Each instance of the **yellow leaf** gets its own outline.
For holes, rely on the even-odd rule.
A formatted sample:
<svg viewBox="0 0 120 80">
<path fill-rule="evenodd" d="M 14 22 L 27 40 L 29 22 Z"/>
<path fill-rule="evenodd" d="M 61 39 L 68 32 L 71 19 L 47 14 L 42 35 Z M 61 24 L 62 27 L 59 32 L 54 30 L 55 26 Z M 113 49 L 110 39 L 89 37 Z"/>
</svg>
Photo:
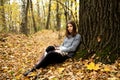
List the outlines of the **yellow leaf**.
<svg viewBox="0 0 120 80">
<path fill-rule="evenodd" d="M 49 79 L 50 80 L 60 80 L 54 76 L 50 76 Z"/>
<path fill-rule="evenodd" d="M 94 70 L 96 70 L 100 69 L 99 64 L 96 64 Z"/>
<path fill-rule="evenodd" d="M 53 78 L 50 80 L 60 80 L 57 78 Z"/>
<path fill-rule="evenodd" d="M 66 68 L 58 68 L 58 72 L 61 73 L 62 73 L 62 71 Z"/>
<path fill-rule="evenodd" d="M 99 66 L 99 64 L 94 65 L 96 64 L 93 62 L 92 62 L 87 65 L 87 69 L 92 70 L 96 70 L 100 69 Z"/>
<path fill-rule="evenodd" d="M 20 75 L 22 74 L 18 75 L 15 77 L 17 80 L 21 78 L 22 75 Z"/>
<path fill-rule="evenodd" d="M 36 76 L 36 74 L 37 73 L 33 72 L 29 75 L 27 76 Z"/>
<path fill-rule="evenodd" d="M 91 70 L 94 69 L 95 65 L 92 61 L 91 64 L 90 62 L 87 66 L 87 69 Z"/>
<path fill-rule="evenodd" d="M 119 66 L 120 68 L 120 63 L 118 64 Z"/>
<path fill-rule="evenodd" d="M 98 43 L 99 42 L 101 41 L 101 37 L 99 35 L 97 38 Z"/>
<path fill-rule="evenodd" d="M 106 64 L 103 70 L 104 71 L 110 71 L 110 67 L 107 65 Z"/>
</svg>

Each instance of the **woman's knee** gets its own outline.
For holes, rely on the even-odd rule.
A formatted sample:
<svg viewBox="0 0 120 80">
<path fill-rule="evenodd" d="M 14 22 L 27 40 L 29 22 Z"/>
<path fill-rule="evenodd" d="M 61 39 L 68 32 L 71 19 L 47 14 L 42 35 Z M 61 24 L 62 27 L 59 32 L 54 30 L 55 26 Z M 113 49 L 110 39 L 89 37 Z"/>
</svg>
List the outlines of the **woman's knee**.
<svg viewBox="0 0 120 80">
<path fill-rule="evenodd" d="M 49 46 L 46 48 L 46 52 L 52 51 L 56 49 L 55 48 L 54 46 Z"/>
</svg>

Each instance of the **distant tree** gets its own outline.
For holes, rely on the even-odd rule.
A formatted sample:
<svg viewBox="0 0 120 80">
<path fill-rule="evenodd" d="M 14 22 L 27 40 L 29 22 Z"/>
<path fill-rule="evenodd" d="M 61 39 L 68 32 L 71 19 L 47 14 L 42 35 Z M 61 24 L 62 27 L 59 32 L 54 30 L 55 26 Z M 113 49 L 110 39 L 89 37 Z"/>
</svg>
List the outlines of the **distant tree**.
<svg viewBox="0 0 120 80">
<path fill-rule="evenodd" d="M 69 6 L 68 5 L 69 1 L 65 1 L 65 6 L 67 7 L 64 7 L 64 13 L 66 22 L 67 24 L 69 13 L 68 8 Z"/>
<path fill-rule="evenodd" d="M 36 24 L 34 14 L 33 9 L 33 5 L 32 0 L 30 0 L 30 7 L 32 14 L 33 26 L 35 32 L 37 32 Z"/>
<path fill-rule="evenodd" d="M 60 11 L 59 4 L 60 3 L 56 2 L 57 3 L 56 10 L 56 19 L 57 23 L 56 30 L 59 31 L 60 30 L 61 22 L 61 15 Z"/>
<path fill-rule="evenodd" d="M 48 13 L 46 25 L 46 27 L 44 28 L 49 29 L 50 16 L 51 14 L 50 15 L 51 9 L 51 0 L 49 0 Z"/>
<path fill-rule="evenodd" d="M 61 27 L 61 17 L 60 6 L 58 2 L 58 1 L 55 2 L 57 3 L 56 10 L 56 19 L 57 23 L 56 30 L 59 31 L 58 38 L 59 39 L 61 39 L 60 29 Z"/>
<path fill-rule="evenodd" d="M 7 31 L 7 29 L 5 17 L 5 12 L 4 8 L 5 0 L 0 0 L 0 7 L 1 5 L 0 12 L 0 17 L 1 21 L 2 31 L 3 32 Z"/>
<path fill-rule="evenodd" d="M 63 1 L 56 0 L 57 4 L 58 3 L 63 7 L 65 19 L 66 23 L 67 23 L 68 20 L 72 19 L 76 21 L 77 27 L 78 25 L 77 21 L 78 23 L 77 13 L 77 1 L 76 0 L 72 1 L 74 0 L 66 0 L 62 2 Z M 75 11 L 75 15 L 74 13 Z M 74 6 L 73 7 L 73 5 L 74 5 Z"/>
<path fill-rule="evenodd" d="M 38 31 L 41 27 L 40 25 L 45 26 L 43 25 L 42 24 L 41 17 L 40 16 L 41 12 L 44 12 L 44 10 L 40 11 L 41 10 L 40 6 L 39 2 L 40 4 L 40 0 L 37 0 L 37 5 L 36 3 L 37 7 L 37 22 L 36 20 L 37 24 L 36 22 L 37 26 L 36 25 Z M 43 2 L 42 0 L 41 2 Z M 43 21 L 44 21 L 44 20 L 43 19 Z"/>
<path fill-rule="evenodd" d="M 79 33 L 81 34 L 82 38 L 82 45 L 83 43 L 82 49 L 86 50 L 87 54 L 83 54 L 85 55 L 83 56 L 87 58 L 93 56 L 96 60 L 104 62 L 112 62 L 120 57 L 120 0 L 79 0 L 80 5 L 79 18 L 80 19 L 79 24 Z"/>
<path fill-rule="evenodd" d="M 23 0 L 22 1 L 22 15 L 21 13 L 22 17 L 21 28 L 21 32 L 26 35 L 30 34 L 29 33 L 27 25 L 28 17 L 27 17 L 29 6 L 29 0 L 26 1 L 26 2 Z M 26 3 L 27 3 L 27 4 L 26 5 Z"/>
<path fill-rule="evenodd" d="M 41 1 L 43 10 L 42 13 L 43 11 L 43 16 L 47 16 L 44 14 L 46 13 L 44 3 L 43 5 L 43 0 Z M 45 20 L 46 22 L 45 17 L 42 17 L 43 21 L 42 19 L 42 26 L 45 26 Z"/>
</svg>

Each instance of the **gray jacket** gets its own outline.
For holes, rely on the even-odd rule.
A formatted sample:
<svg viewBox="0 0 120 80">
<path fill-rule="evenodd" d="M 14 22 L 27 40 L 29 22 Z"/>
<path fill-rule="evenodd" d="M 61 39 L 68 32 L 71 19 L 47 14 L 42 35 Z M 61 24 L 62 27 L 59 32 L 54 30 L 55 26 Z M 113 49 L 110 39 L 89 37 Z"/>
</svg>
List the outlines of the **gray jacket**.
<svg viewBox="0 0 120 80">
<path fill-rule="evenodd" d="M 80 34 L 75 34 L 77 35 L 73 37 L 71 36 L 65 38 L 61 46 L 60 45 L 60 50 L 63 52 L 69 52 L 74 51 L 72 52 L 76 51 L 76 49 L 80 42 L 81 37 Z"/>
</svg>

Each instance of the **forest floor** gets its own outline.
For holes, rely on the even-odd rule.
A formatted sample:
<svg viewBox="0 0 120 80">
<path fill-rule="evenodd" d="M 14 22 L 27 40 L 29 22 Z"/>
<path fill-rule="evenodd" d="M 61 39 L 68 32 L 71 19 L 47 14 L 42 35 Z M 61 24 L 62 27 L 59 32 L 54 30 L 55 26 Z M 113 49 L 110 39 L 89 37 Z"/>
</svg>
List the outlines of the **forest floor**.
<svg viewBox="0 0 120 80">
<path fill-rule="evenodd" d="M 65 63 L 59 64 L 51 65 L 44 69 L 38 69 L 37 71 L 30 74 L 27 77 L 23 76 L 23 73 L 33 67 L 39 59 L 43 53 L 46 47 L 50 45 L 55 45 L 53 44 L 59 45 L 62 41 L 64 38 L 64 32 L 61 32 L 61 39 L 58 39 L 58 34 L 60 33 L 55 31 L 49 30 L 43 30 L 41 31 L 36 33 L 28 37 L 24 36 L 26 35 L 18 34 L 1 34 L 0 37 L 0 80 L 120 80 L 120 61 L 118 60 L 116 60 L 116 62 L 112 64 L 104 64 L 100 62 L 96 63 L 91 59 L 81 60 L 83 59 L 75 60 L 69 59 L 64 62 Z"/>
</svg>

